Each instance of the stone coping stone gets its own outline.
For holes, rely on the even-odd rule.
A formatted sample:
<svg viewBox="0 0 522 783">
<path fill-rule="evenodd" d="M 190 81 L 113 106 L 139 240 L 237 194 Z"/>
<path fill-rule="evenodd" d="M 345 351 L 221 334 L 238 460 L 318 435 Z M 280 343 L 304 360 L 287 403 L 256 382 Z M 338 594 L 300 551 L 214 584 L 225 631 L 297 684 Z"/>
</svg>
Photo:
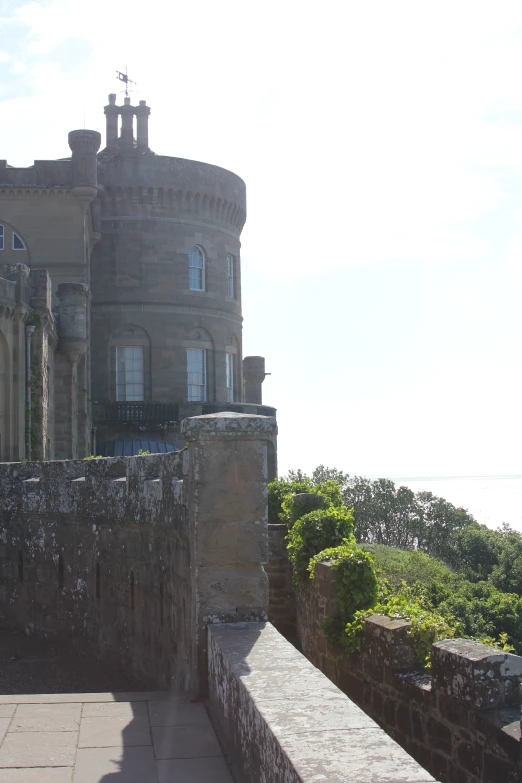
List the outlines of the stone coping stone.
<svg viewBox="0 0 522 783">
<path fill-rule="evenodd" d="M 183 419 L 181 426 L 181 436 L 188 441 L 195 440 L 200 438 L 223 437 L 234 437 L 264 439 L 272 439 L 277 432 L 276 417 L 232 412 L 219 412 Z"/>
<path fill-rule="evenodd" d="M 260 780 L 270 783 L 311 783 L 320 780 L 324 783 L 434 783 L 434 778 L 299 652 L 269 623 L 251 623 L 209 625 L 209 680 L 211 705 L 225 740 L 237 760 L 245 783 L 256 783 Z"/>
</svg>

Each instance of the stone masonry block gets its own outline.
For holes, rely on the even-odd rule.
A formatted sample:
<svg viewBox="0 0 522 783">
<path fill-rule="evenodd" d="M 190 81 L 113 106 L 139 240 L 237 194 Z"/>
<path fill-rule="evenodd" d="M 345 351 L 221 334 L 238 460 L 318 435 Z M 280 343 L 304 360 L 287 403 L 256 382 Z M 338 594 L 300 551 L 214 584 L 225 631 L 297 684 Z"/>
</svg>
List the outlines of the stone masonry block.
<svg viewBox="0 0 522 783">
<path fill-rule="evenodd" d="M 507 682 L 511 685 L 508 690 L 513 691 L 513 686 L 522 675 L 522 658 L 470 640 L 460 639 L 440 641 L 433 645 L 431 657 L 432 665 L 433 687 L 436 693 L 469 703 L 473 709 L 485 709 L 504 705 Z"/>
<path fill-rule="evenodd" d="M 402 619 L 395 619 L 378 615 L 371 615 L 365 625 L 363 641 L 361 647 L 362 654 L 376 665 L 385 669 L 408 669 L 416 666 L 415 654 L 412 642 L 407 633 L 411 626 L 409 621 Z"/>
</svg>

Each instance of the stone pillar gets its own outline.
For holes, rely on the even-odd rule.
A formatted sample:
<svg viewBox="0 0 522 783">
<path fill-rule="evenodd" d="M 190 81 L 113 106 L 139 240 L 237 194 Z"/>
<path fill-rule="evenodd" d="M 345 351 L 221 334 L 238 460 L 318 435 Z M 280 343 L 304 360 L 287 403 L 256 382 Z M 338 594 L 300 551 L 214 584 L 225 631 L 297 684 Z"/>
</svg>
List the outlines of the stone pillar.
<svg viewBox="0 0 522 783">
<path fill-rule="evenodd" d="M 149 147 L 148 140 L 148 118 L 150 114 L 150 109 L 146 104 L 146 100 L 140 100 L 139 105 L 135 110 L 137 121 L 137 130 L 136 134 L 138 151 L 145 152 L 143 151 L 148 151 Z"/>
<path fill-rule="evenodd" d="M 134 144 L 133 125 L 134 111 L 136 110 L 131 105 L 129 97 L 124 97 L 124 106 L 120 107 L 119 111 L 122 118 L 121 129 L 121 133 L 119 141 L 119 149 L 128 151 L 133 149 Z"/>
<path fill-rule="evenodd" d="M 116 94 L 111 94 L 108 96 L 109 104 L 103 108 L 106 116 L 106 149 L 112 151 L 117 151 L 118 145 L 118 126 L 119 108 L 116 104 Z"/>
<path fill-rule="evenodd" d="M 188 521 L 191 538 L 193 587 L 198 671 L 194 674 L 201 693 L 207 689 L 207 624 L 213 623 L 263 620 L 267 618 L 268 600 L 268 579 L 263 567 L 268 558 L 267 495 L 267 444 L 272 442 L 276 432 L 276 418 L 228 412 L 189 418 L 182 421 L 181 434 L 188 443 L 183 469 L 188 511 Z"/>
<path fill-rule="evenodd" d="M 261 356 L 249 356 L 243 358 L 243 372 L 245 395 L 245 403 L 262 404 L 262 384 L 266 376 L 265 369 L 265 358 Z"/>
<path fill-rule="evenodd" d="M 293 495 L 293 508 L 296 519 L 313 511 L 324 509 L 324 497 L 315 493 L 309 492 L 311 493 L 299 493 Z"/>
</svg>

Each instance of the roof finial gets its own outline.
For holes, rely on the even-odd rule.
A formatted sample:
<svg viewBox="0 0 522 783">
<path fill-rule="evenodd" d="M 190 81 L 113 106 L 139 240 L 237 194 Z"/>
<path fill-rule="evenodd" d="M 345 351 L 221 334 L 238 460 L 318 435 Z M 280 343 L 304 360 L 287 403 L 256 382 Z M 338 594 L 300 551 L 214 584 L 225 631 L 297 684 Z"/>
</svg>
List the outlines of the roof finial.
<svg viewBox="0 0 522 783">
<path fill-rule="evenodd" d="M 125 97 L 128 97 L 129 93 L 128 84 L 137 84 L 133 80 L 129 79 L 127 69 L 127 65 L 126 67 L 125 73 L 117 71 L 117 79 L 125 83 Z"/>
</svg>

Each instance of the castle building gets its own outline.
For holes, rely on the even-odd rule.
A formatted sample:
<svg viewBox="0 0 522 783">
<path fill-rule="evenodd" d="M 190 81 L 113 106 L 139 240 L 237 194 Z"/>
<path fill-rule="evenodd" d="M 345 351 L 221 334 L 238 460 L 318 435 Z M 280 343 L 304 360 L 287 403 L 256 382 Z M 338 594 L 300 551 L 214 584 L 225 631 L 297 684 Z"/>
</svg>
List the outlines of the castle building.
<svg viewBox="0 0 522 783">
<path fill-rule="evenodd" d="M 242 357 L 242 336 L 240 235 L 246 219 L 246 185 L 237 175 L 213 165 L 155 154 L 148 146 L 149 108 L 142 99 L 135 107 L 128 96 L 120 106 L 112 93 L 106 108 L 106 147 L 100 151 L 101 134 L 90 129 L 69 132 L 70 157 L 54 161 L 36 160 L 33 166 L 17 169 L 0 160 L 0 461 L 79 458 L 92 454 L 113 455 L 176 450 L 183 445 L 178 424 L 188 416 L 229 410 L 274 415 L 274 409 L 262 405 L 261 386 L 265 376 L 264 357 Z"/>
</svg>

